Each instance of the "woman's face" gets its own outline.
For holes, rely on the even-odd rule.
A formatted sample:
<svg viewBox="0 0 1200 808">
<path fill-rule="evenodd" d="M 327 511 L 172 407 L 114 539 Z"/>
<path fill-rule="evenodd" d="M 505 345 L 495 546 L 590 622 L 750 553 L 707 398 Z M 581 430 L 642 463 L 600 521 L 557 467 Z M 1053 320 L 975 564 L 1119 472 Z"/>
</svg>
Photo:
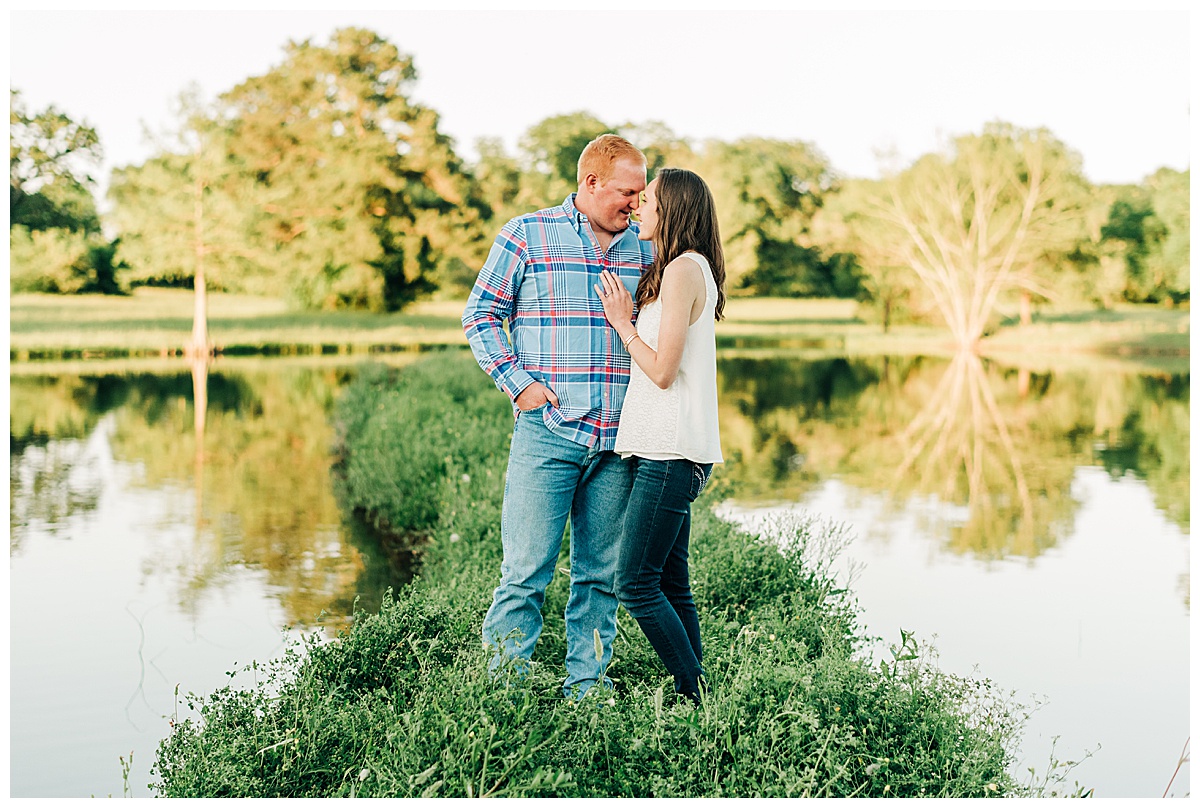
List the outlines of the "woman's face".
<svg viewBox="0 0 1200 808">
<path fill-rule="evenodd" d="M 639 240 L 650 240 L 658 226 L 658 214 L 656 197 L 657 177 L 644 189 L 643 198 L 638 208 L 639 226 Z"/>
</svg>

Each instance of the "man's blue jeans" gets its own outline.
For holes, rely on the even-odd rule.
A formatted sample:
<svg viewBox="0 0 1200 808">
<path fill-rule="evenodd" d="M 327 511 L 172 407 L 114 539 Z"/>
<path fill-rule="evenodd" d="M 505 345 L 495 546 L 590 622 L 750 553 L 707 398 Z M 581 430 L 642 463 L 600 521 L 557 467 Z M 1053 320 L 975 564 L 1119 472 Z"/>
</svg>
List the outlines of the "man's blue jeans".
<svg viewBox="0 0 1200 808">
<path fill-rule="evenodd" d="M 502 517 L 503 558 L 500 582 L 482 626 L 484 645 L 498 649 L 489 666 L 493 671 L 509 659 L 528 660 L 541 633 L 543 596 L 555 570 L 568 517 L 571 523 L 570 558 L 570 592 L 565 611 L 567 650 L 564 695 L 580 697 L 600 680 L 610 660 L 616 628 L 616 602 L 614 583 L 619 532 L 632 481 L 632 464 L 610 451 L 599 451 L 553 434 L 543 423 L 543 408 L 519 414 L 514 429 L 506 478 Z M 601 658 L 597 659 L 594 636 L 598 630 L 602 646 Z"/>
<path fill-rule="evenodd" d="M 688 460 L 656 461 L 635 457 L 635 479 L 625 517 L 617 573 L 617 594 L 621 603 L 636 620 L 675 681 L 676 693 L 697 694 L 702 673 L 702 649 L 698 618 L 690 587 L 688 569 L 688 551 L 690 528 L 690 506 L 706 485 L 712 470 L 712 464 L 698 464 Z"/>
</svg>

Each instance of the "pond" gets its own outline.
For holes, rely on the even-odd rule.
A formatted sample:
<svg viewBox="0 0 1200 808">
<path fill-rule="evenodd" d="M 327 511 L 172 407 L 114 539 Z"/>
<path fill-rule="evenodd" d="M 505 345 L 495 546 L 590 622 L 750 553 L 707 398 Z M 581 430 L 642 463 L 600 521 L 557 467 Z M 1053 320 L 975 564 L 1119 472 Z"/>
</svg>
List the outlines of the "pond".
<svg viewBox="0 0 1200 808">
<path fill-rule="evenodd" d="M 805 510 L 847 525 L 854 536 L 843 563 L 878 653 L 908 630 L 935 647 L 944 670 L 987 677 L 1031 707 L 1019 768 L 1045 770 L 1050 756 L 1083 762 L 1068 775 L 1105 796 L 1159 796 L 1167 789 L 1189 731 L 1189 372 L 1186 361 L 1151 368 L 1094 360 L 1024 368 L 970 358 L 847 357 L 725 351 L 719 361 L 725 466 L 720 469 L 721 515 L 767 531 L 790 511 Z M 402 586 L 412 574 L 403 549 L 382 540 L 340 509 L 331 483 L 332 404 L 356 370 L 344 357 L 324 360 L 221 359 L 197 378 L 181 364 L 13 365 L 10 385 L 11 795 L 16 796 L 147 796 L 155 750 L 190 692 L 209 693 L 245 664 L 279 655 L 291 637 L 343 627 L 355 604 L 375 609 L 388 586 Z M 1191 791 L 1186 764 L 1170 788 L 1177 796 Z"/>
</svg>

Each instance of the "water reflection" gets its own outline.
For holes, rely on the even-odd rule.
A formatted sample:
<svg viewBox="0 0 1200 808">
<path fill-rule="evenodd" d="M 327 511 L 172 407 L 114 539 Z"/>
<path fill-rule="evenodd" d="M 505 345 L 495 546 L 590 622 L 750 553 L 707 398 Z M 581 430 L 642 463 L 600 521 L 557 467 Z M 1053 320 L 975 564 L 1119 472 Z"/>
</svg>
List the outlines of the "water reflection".
<svg viewBox="0 0 1200 808">
<path fill-rule="evenodd" d="M 402 555 L 386 553 L 378 538 L 369 534 L 353 515 L 342 513 L 330 485 L 331 405 L 353 369 L 229 372 L 213 368 L 200 359 L 187 372 L 47 378 L 17 375 L 10 380 L 13 413 L 10 434 L 11 552 L 18 554 L 30 523 L 61 525 L 70 515 L 96 506 L 99 486 L 85 466 L 97 461 L 83 449 L 102 417 L 113 419 L 106 438 L 114 460 L 136 469 L 130 486 L 150 490 L 191 490 L 194 535 L 187 554 L 154 555 L 142 561 L 143 576 L 173 578 L 181 609 L 193 613 L 199 602 L 232 582 L 231 568 L 262 570 L 293 625 L 312 625 L 319 615 L 347 616 L 358 597 L 365 608 L 378 603 L 387 587 L 404 583 L 412 576 Z"/>
<path fill-rule="evenodd" d="M 728 462 L 720 477 L 737 502 L 798 501 L 832 477 L 868 493 L 886 493 L 895 509 L 919 496 L 950 506 L 952 516 L 939 532 L 947 549 L 986 558 L 1038 556 L 1070 534 L 1079 506 L 1070 489 L 1077 466 L 1098 466 L 1116 480 L 1127 474 L 1146 482 L 1158 508 L 1185 531 L 1189 528 L 1189 374 L 1013 370 L 966 353 L 952 358 L 898 357 L 855 358 L 727 357 L 719 362 L 722 433 Z M 353 369 L 335 368 L 228 370 L 201 360 L 186 372 L 12 377 L 10 384 L 10 551 L 18 555 L 30 520 L 51 526 L 97 505 L 98 479 L 80 464 L 100 418 L 112 416 L 112 457 L 136 467 L 135 486 L 182 486 L 192 491 L 195 536 L 187 558 L 153 558 L 144 573 L 176 576 L 183 606 L 221 586 L 231 565 L 263 570 L 294 624 L 309 625 L 322 611 L 346 615 L 357 596 L 376 604 L 385 588 L 408 579 L 411 559 L 341 511 L 330 487 L 331 406 Z"/>
<path fill-rule="evenodd" d="M 1100 466 L 1116 478 L 1128 474 L 1146 481 L 1160 509 L 1183 530 L 1189 529 L 1188 375 L 1011 369 L 966 353 L 945 359 L 891 357 L 810 361 L 776 357 L 727 359 L 720 363 L 723 438 L 729 462 L 723 476 L 738 502 L 799 501 L 824 480 L 838 478 L 865 492 L 887 493 L 895 510 L 916 497 L 927 497 L 956 508 L 959 515 L 947 527 L 946 548 L 987 558 L 1037 557 L 1070 533 L 1079 505 L 1070 490 L 1078 466 Z"/>
</svg>

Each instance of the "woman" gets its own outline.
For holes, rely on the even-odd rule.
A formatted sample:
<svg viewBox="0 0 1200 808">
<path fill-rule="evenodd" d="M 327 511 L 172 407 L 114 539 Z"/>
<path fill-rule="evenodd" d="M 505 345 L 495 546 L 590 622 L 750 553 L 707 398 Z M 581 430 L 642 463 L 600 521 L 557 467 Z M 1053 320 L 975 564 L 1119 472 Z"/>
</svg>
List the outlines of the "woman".
<svg viewBox="0 0 1200 808">
<path fill-rule="evenodd" d="M 624 522 L 617 571 L 616 594 L 629 613 L 635 618 L 675 681 L 676 692 L 698 704 L 704 686 L 699 625 L 688 578 L 690 506 L 708 481 L 714 463 L 723 462 L 718 431 L 714 322 L 723 316 L 724 263 L 713 197 L 704 181 L 690 170 L 663 168 L 646 188 L 639 210 L 640 239 L 653 242 L 656 262 L 643 274 L 637 287 L 638 322 L 632 325 L 633 298 L 615 275 L 604 271 L 598 286 L 607 320 L 619 334 L 633 361 L 616 440 L 616 451 L 635 463 L 635 479 Z"/>
</svg>

